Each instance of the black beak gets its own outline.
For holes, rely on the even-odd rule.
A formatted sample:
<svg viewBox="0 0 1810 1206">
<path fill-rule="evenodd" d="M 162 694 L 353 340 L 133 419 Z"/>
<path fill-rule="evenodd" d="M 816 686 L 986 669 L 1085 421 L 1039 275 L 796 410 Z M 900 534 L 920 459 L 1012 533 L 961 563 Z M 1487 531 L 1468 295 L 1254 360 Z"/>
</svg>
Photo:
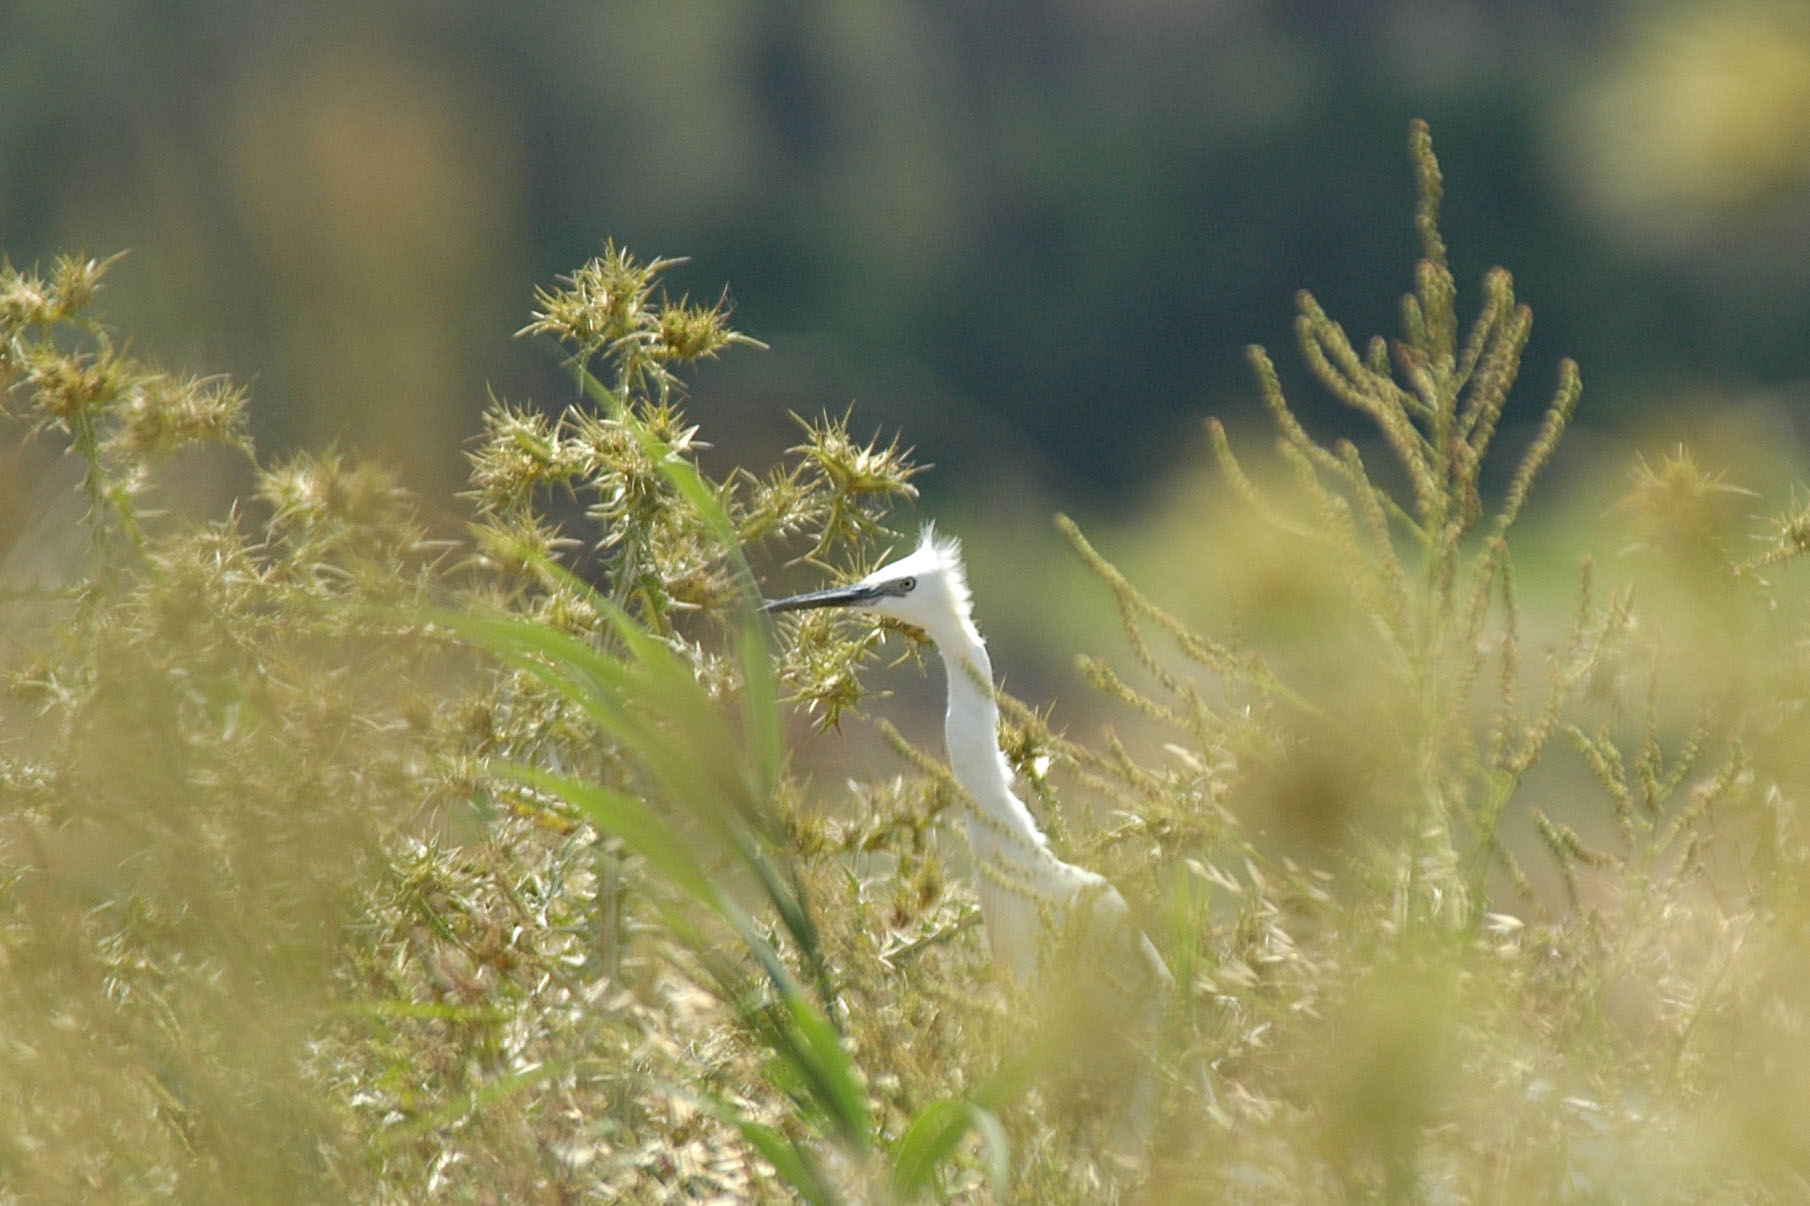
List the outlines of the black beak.
<svg viewBox="0 0 1810 1206">
<path fill-rule="evenodd" d="M 888 593 L 875 586 L 851 585 L 805 593 L 777 600 L 768 601 L 763 604 L 762 610 L 769 613 L 821 608 L 857 606 L 874 601 Z"/>
</svg>

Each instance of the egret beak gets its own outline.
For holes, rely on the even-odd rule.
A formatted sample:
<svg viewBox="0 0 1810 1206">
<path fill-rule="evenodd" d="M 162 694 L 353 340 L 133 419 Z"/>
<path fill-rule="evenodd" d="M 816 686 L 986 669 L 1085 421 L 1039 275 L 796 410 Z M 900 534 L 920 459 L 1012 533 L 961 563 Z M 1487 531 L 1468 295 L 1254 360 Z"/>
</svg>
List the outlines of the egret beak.
<svg viewBox="0 0 1810 1206">
<path fill-rule="evenodd" d="M 763 603 L 762 610 L 770 613 L 830 607 L 855 607 L 870 603 L 889 594 L 884 587 L 856 584 L 805 593 Z"/>
</svg>

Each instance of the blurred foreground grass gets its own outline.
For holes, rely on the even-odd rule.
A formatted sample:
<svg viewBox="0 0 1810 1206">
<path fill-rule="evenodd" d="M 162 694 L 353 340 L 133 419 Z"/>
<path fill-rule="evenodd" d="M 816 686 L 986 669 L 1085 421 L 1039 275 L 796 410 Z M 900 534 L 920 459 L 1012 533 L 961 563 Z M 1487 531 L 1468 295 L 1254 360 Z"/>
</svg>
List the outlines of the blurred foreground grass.
<svg viewBox="0 0 1810 1206">
<path fill-rule="evenodd" d="M 0 278 L 0 361 L 8 409 L 31 433 L 63 441 L 86 477 L 79 571 L 33 579 L 23 544 L 8 559 L 0 831 L 0 1199 L 240 1201 L 913 1200 L 1769 1202 L 1810 1193 L 1805 695 L 1810 686 L 1803 495 L 1757 499 L 1698 463 L 1692 449 L 1600 470 L 1623 485 L 1586 534 L 1539 539 L 1599 552 L 1558 572 L 1512 545 L 1580 394 L 1577 369 L 1562 365 L 1542 426 L 1505 453 L 1492 447 L 1531 321 L 1498 271 L 1464 324 L 1438 232 L 1439 170 L 1416 129 L 1421 259 L 1399 341 L 1354 345 L 1309 296 L 1299 298 L 1301 351 L 1321 382 L 1377 425 L 1374 443 L 1323 445 L 1298 426 L 1262 350 L 1251 361 L 1281 436 L 1270 459 L 1215 430 L 1218 471 L 1144 535 L 1062 530 L 1126 638 L 1082 663 L 1115 727 L 1073 735 L 1011 699 L 1001 740 L 1063 854 L 1115 881 L 1178 976 L 1159 1044 L 1163 1115 L 1145 1165 L 1119 1169 L 1103 1150 L 1112 1074 L 1074 1068 L 1096 1037 L 1043 1026 L 1046 1003 L 987 969 L 961 842 L 939 820 L 964 805 L 940 763 L 876 720 L 899 757 L 843 792 L 814 783 L 781 748 L 782 700 L 823 727 L 866 722 L 865 670 L 906 635 L 850 617 L 811 616 L 774 648 L 753 614 L 755 576 L 858 572 L 896 540 L 888 511 L 914 494 L 908 455 L 821 418 L 780 468 L 705 478 L 675 372 L 740 342 L 721 309 L 660 293 L 661 268 L 614 247 L 538 297 L 529 330 L 564 347 L 585 396 L 559 414 L 497 402 L 473 446 L 469 535 L 432 540 L 387 473 L 330 455 L 259 461 L 244 435 L 240 389 L 163 373 L 88 317 L 105 264 L 73 259 Z M 206 442 L 244 459 L 253 488 L 222 515 L 157 512 L 147 491 Z M 1144 542 L 1205 552 L 1157 595 L 1197 599 L 1165 611 L 1100 554 Z"/>
</svg>

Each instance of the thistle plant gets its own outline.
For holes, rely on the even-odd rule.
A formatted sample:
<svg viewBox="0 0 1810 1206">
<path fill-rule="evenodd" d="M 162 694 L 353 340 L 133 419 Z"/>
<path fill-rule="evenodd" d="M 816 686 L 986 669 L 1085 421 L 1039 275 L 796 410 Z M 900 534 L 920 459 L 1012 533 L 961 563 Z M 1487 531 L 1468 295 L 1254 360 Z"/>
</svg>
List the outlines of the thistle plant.
<svg viewBox="0 0 1810 1206">
<path fill-rule="evenodd" d="M 355 1197 L 370 1185 L 346 1101 L 318 1090 L 308 1071 L 342 958 L 340 921 L 377 865 L 380 834 L 436 797 L 423 768 L 439 727 L 421 692 L 427 669 L 372 624 L 364 605 L 409 594 L 434 562 L 406 500 L 382 474 L 302 459 L 258 473 L 259 488 L 277 507 L 265 522 L 158 515 L 147 506 L 161 464 L 200 442 L 248 453 L 239 388 L 219 379 L 179 377 L 135 357 L 87 312 L 110 261 L 64 259 L 48 275 L 8 268 L 0 282 L 0 349 L 8 409 L 31 434 L 60 439 L 83 472 L 89 539 L 64 578 L 8 582 L 0 603 L 8 612 L 0 764 L 0 946 L 6 1027 L 0 1192 L 26 1200 L 274 1200 L 297 1193 Z"/>
<path fill-rule="evenodd" d="M 212 441 L 247 451 L 243 391 L 222 377 L 186 377 L 134 358 L 107 329 L 86 314 L 116 257 L 104 260 L 80 256 L 59 256 L 46 274 L 0 263 L 0 397 L 8 414 L 24 422 L 29 433 L 60 433 L 83 463 L 90 532 L 98 547 L 113 530 L 140 541 L 134 496 L 145 485 L 147 469 L 185 446 Z"/>
<path fill-rule="evenodd" d="M 585 823 L 614 847 L 600 852 L 610 878 L 631 874 L 670 936 L 669 955 L 714 996 L 769 1064 L 764 1080 L 793 1104 L 782 1125 L 715 1090 L 696 1093 L 702 1107 L 733 1126 L 794 1190 L 813 1203 L 917 1192 L 935 1176 L 961 1135 L 988 1120 L 981 1106 L 946 1096 L 923 1104 L 895 1135 L 877 1121 L 845 1035 L 844 968 L 833 968 L 795 834 L 806 822 L 782 785 L 776 678 L 754 608 L 757 598 L 745 552 L 776 541 L 804 544 L 803 558 L 866 556 L 890 501 L 911 495 L 913 468 L 897 443 L 861 442 L 849 435 L 847 418 L 809 423 L 790 467 L 713 483 L 699 469 L 671 366 L 746 340 L 723 326 L 724 310 L 654 299 L 655 280 L 672 261 L 642 263 L 613 246 L 557 289 L 537 294 L 540 311 L 526 333 L 552 333 L 565 342 L 583 399 L 550 422 L 520 408 L 494 407 L 486 419 L 487 438 L 473 455 L 482 548 L 507 549 L 536 585 L 508 600 L 531 619 L 449 613 L 438 619 L 584 721 L 579 749 L 537 725 L 488 748 L 490 773 L 512 783 L 522 806 Z M 564 572 L 552 555 L 573 540 L 543 519 L 537 504 L 552 489 L 582 498 L 602 586 L 595 589 Z M 831 722 L 848 702 L 849 673 L 814 664 L 792 678 L 810 683 Z M 729 656 L 688 634 L 690 616 L 732 641 Z M 751 890 L 780 922 L 776 935 L 741 902 Z M 845 663 L 863 655 L 859 641 L 839 654 Z"/>
</svg>

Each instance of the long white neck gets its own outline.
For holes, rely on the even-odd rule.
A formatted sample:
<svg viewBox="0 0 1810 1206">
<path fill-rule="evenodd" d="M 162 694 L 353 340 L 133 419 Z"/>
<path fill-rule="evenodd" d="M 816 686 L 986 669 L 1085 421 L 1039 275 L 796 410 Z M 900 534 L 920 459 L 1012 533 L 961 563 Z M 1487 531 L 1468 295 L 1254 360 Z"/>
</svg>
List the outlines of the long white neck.
<svg viewBox="0 0 1810 1206">
<path fill-rule="evenodd" d="M 1053 907 L 1065 900 L 1080 872 L 1057 859 L 1028 809 L 1011 790 L 1012 774 L 997 740 L 999 714 L 987 650 L 972 622 L 965 618 L 931 634 L 943 659 L 949 685 L 945 732 L 948 757 L 955 776 L 972 799 L 966 827 L 988 941 L 995 963 L 1009 970 L 1018 981 L 1029 984 L 1036 975 L 1045 935 L 1058 920 Z"/>
<path fill-rule="evenodd" d="M 1000 859 L 1020 866 L 1050 858 L 1045 837 L 1026 807 L 1012 791 L 1012 773 L 998 744 L 998 709 L 987 648 L 970 621 L 931 634 L 944 662 L 948 682 L 945 733 L 948 758 L 956 778 L 970 794 L 979 813 L 969 819 L 970 841 L 978 860 Z"/>
</svg>

